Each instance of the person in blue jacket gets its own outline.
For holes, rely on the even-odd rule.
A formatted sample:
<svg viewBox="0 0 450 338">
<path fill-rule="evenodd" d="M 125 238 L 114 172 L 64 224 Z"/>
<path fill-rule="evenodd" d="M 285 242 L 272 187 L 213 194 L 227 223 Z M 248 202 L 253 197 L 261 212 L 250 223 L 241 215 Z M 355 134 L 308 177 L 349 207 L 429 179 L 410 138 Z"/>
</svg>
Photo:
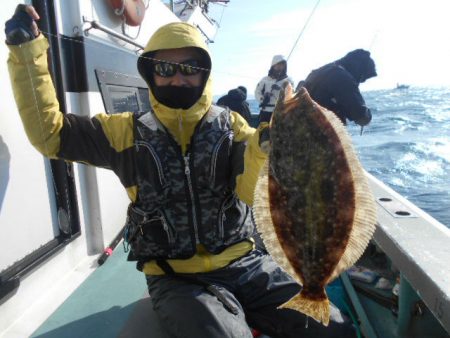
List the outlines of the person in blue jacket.
<svg viewBox="0 0 450 338">
<path fill-rule="evenodd" d="M 370 52 L 362 49 L 357 49 L 350 52 L 342 58 L 312 71 L 305 80 L 299 83 L 298 87 L 302 86 L 307 89 L 312 99 L 324 107 L 334 112 L 341 120 L 345 125 L 349 119 L 362 127 L 369 124 L 372 118 L 371 110 L 367 107 L 359 89 L 359 84 L 377 75 L 374 61 L 370 56 Z"/>
</svg>

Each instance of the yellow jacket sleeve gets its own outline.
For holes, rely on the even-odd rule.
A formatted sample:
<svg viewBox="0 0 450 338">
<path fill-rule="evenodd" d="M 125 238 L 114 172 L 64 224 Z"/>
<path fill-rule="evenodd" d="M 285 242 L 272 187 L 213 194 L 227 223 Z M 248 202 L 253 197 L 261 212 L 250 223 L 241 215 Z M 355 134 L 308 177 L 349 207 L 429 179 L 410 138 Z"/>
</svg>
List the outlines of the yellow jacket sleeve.
<svg viewBox="0 0 450 338">
<path fill-rule="evenodd" d="M 13 91 L 18 109 L 27 135 L 32 145 L 43 154 L 54 159 L 58 150 L 60 141 L 59 134 L 63 124 L 63 116 L 60 110 L 52 80 L 48 70 L 47 57 L 48 42 L 42 34 L 40 36 L 29 42 L 19 45 L 8 45 L 10 52 L 8 60 L 8 67 Z"/>
<path fill-rule="evenodd" d="M 233 112 L 234 123 L 235 137 L 235 141 L 245 141 L 247 143 L 244 154 L 244 169 L 242 173 L 236 177 L 236 192 L 239 198 L 250 206 L 252 207 L 254 191 L 259 174 L 260 171 L 267 158 L 267 154 L 261 150 L 259 143 L 259 138 L 262 131 L 266 128 L 268 128 L 268 124 L 262 124 L 256 129 L 250 127 L 244 119 L 238 114 Z"/>
</svg>

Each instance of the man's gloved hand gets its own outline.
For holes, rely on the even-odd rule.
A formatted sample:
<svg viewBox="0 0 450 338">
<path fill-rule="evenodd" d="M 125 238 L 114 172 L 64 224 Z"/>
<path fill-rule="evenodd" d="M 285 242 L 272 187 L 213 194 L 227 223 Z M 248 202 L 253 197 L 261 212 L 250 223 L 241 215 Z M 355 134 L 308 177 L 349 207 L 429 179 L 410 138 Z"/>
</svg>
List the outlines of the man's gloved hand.
<svg viewBox="0 0 450 338">
<path fill-rule="evenodd" d="M 370 109 L 366 107 L 365 111 L 363 115 L 358 118 L 360 119 L 355 120 L 355 124 L 356 123 L 362 127 L 367 125 L 371 122 L 372 116 L 371 111 Z"/>
<path fill-rule="evenodd" d="M 39 31 L 35 20 L 39 20 L 39 16 L 33 7 L 22 4 L 19 4 L 16 9 L 14 14 L 12 18 L 5 23 L 5 29 L 6 43 L 12 45 L 16 45 L 24 43 L 32 40 L 39 35 Z"/>
<path fill-rule="evenodd" d="M 271 93 L 269 92 L 265 92 L 263 98 L 263 99 L 260 105 L 258 106 L 261 107 L 263 109 L 264 109 L 266 105 L 270 102 L 271 97 Z"/>
<path fill-rule="evenodd" d="M 270 127 L 268 123 L 266 122 L 262 122 L 258 128 L 259 130 L 259 145 L 262 151 L 267 155 L 270 153 L 271 146 L 270 141 Z"/>
</svg>

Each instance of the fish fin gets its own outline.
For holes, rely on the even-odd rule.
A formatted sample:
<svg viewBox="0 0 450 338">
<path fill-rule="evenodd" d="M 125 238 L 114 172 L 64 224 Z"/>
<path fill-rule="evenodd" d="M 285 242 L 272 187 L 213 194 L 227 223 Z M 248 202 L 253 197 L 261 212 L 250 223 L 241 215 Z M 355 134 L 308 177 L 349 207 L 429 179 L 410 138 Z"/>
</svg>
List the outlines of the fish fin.
<svg viewBox="0 0 450 338">
<path fill-rule="evenodd" d="M 292 298 L 288 301 L 280 306 L 278 308 L 287 308 L 298 311 L 312 318 L 321 323 L 325 326 L 328 326 L 329 322 L 330 314 L 330 304 L 328 299 L 325 295 L 325 298 L 317 300 L 308 298 L 301 293 L 299 293 Z M 325 289 L 323 293 L 325 294 Z"/>
<path fill-rule="evenodd" d="M 327 283 L 331 281 L 355 263 L 360 258 L 372 237 L 376 227 L 376 208 L 375 201 L 367 180 L 366 174 L 355 152 L 351 138 L 348 133 L 346 128 L 338 117 L 332 112 L 324 109 L 324 114 L 333 126 L 342 144 L 352 175 L 355 192 L 355 211 L 353 224 L 349 239 L 349 242 L 340 260 L 336 266 Z"/>
<path fill-rule="evenodd" d="M 374 198 L 369 187 L 366 177 L 361 167 L 360 173 L 353 173 L 355 181 L 359 180 L 360 182 L 355 184 L 355 204 L 356 206 L 352 230 L 350 234 L 349 242 L 343 254 L 332 275 L 332 277 L 337 277 L 342 272 L 352 266 L 361 256 L 364 252 L 369 242 L 372 237 L 376 227 L 376 208 Z"/>
<path fill-rule="evenodd" d="M 257 229 L 261 235 L 265 246 L 267 250 L 278 265 L 279 265 L 300 284 L 303 284 L 297 275 L 286 257 L 286 256 L 278 239 L 272 220 L 270 209 L 268 178 L 268 161 L 266 161 L 259 174 L 254 193 L 253 214 Z"/>
</svg>

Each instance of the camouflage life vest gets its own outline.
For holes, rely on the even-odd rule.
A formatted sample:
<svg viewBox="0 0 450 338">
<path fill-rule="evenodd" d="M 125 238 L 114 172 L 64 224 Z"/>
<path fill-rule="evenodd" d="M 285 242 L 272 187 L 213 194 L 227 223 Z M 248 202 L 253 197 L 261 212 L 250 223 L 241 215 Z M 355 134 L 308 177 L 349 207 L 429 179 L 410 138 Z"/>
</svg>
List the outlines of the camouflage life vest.
<svg viewBox="0 0 450 338">
<path fill-rule="evenodd" d="M 131 259 L 142 261 L 160 258 L 189 258 L 195 254 L 197 244 L 202 243 L 210 253 L 219 253 L 227 247 L 248 238 L 253 232 L 254 227 L 251 219 L 250 208 L 236 196 L 234 191 L 236 176 L 242 172 L 243 167 L 245 144 L 234 140 L 234 134 L 228 109 L 213 106 L 196 127 L 187 154 L 183 156 L 180 147 L 151 111 L 135 119 L 135 133 L 136 163 L 138 183 L 138 196 L 136 202 L 130 206 L 128 214 L 128 224 L 125 237 L 131 247 Z"/>
</svg>

